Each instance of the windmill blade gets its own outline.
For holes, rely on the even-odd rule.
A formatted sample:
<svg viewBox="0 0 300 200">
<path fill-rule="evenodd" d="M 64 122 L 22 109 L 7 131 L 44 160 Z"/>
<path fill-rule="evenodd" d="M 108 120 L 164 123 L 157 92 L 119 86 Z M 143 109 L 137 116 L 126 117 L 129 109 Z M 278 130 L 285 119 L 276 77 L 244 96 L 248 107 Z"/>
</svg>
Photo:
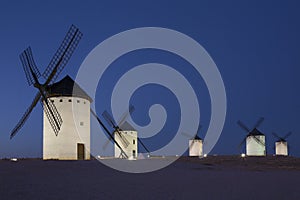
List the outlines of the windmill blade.
<svg viewBox="0 0 300 200">
<path fill-rule="evenodd" d="M 116 125 L 120 126 L 124 123 L 130 113 L 131 115 L 132 113 L 135 109 L 133 105 L 130 105 L 129 108 L 129 110 L 124 113 L 118 122 L 118 124 Z"/>
<path fill-rule="evenodd" d="M 185 132 L 182 132 L 181 134 L 188 137 L 188 139 L 192 139 L 197 135 L 195 134 L 196 135 L 191 135 Z"/>
<path fill-rule="evenodd" d="M 127 154 L 125 152 L 122 148 L 114 138 L 113 136 L 105 126 L 103 123 L 93 110 L 90 108 L 90 111 L 95 118 L 96 118 L 98 122 L 101 126 L 114 142 L 120 150 L 124 157 L 127 158 L 128 158 Z"/>
<path fill-rule="evenodd" d="M 146 147 L 139 137 L 137 137 L 138 141 L 143 147 L 147 152 L 150 156 L 150 151 L 149 151 L 147 147 L 146 149 Z"/>
<path fill-rule="evenodd" d="M 283 138 L 283 139 L 287 139 L 292 133 L 293 132 L 288 132 Z"/>
<path fill-rule="evenodd" d="M 109 125 L 114 128 L 117 128 L 116 124 L 114 120 L 107 111 L 104 111 L 102 114 L 102 115 Z"/>
<path fill-rule="evenodd" d="M 252 130 L 259 127 L 262 123 L 264 120 L 264 119 L 262 116 L 256 123 L 253 128 Z"/>
<path fill-rule="evenodd" d="M 272 132 L 272 135 L 278 139 L 281 140 L 284 138 L 282 138 L 277 134 L 274 132 Z"/>
<path fill-rule="evenodd" d="M 53 103 L 48 97 L 47 99 L 43 99 L 41 102 L 43 106 L 45 113 L 52 128 L 56 136 L 57 136 L 60 130 L 62 123 L 62 119 L 56 107 Z"/>
<path fill-rule="evenodd" d="M 127 148 L 129 144 L 129 142 L 117 128 L 115 132 L 117 132 L 117 133 L 120 138 L 121 142 L 125 148 Z"/>
<path fill-rule="evenodd" d="M 250 129 L 239 120 L 238 119 L 237 124 L 248 133 L 250 132 Z"/>
<path fill-rule="evenodd" d="M 238 146 L 239 149 L 241 149 L 242 145 L 244 145 L 246 143 L 247 137 L 247 135 Z"/>
<path fill-rule="evenodd" d="M 105 150 L 106 149 L 108 145 L 112 140 L 110 137 L 103 146 L 102 149 Z"/>
<path fill-rule="evenodd" d="M 202 126 L 199 124 L 196 134 L 196 135 L 199 134 L 200 130 L 201 130 Z"/>
<path fill-rule="evenodd" d="M 69 60 L 77 46 L 82 36 L 82 34 L 79 30 L 78 28 L 73 25 L 72 25 L 69 30 L 64 39 L 60 47 L 56 52 L 45 71 L 44 70 L 43 76 L 46 80 L 45 85 L 47 85 L 54 82 Z"/>
<path fill-rule="evenodd" d="M 19 56 L 22 63 L 23 69 L 25 73 L 27 80 L 28 84 L 31 85 L 37 82 L 37 80 L 41 75 L 34 61 L 32 54 L 31 48 L 29 47 L 21 53 L 20 56 Z"/>
<path fill-rule="evenodd" d="M 31 104 L 22 117 L 18 123 L 13 130 L 12 130 L 10 135 L 10 139 L 12 139 L 22 127 L 28 118 L 33 109 L 37 104 L 41 97 L 41 94 L 39 93 L 38 92 Z"/>
<path fill-rule="evenodd" d="M 260 139 L 255 136 L 253 136 L 257 143 L 263 146 L 265 146 L 265 143 L 260 140 Z"/>
</svg>

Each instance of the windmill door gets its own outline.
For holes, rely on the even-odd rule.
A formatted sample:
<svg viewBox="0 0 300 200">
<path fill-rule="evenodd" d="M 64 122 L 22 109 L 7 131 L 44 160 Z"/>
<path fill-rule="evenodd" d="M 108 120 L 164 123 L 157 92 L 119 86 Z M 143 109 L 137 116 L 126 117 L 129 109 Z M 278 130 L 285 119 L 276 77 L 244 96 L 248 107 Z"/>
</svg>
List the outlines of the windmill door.
<svg viewBox="0 0 300 200">
<path fill-rule="evenodd" d="M 77 146 L 77 159 L 80 160 L 84 160 L 85 159 L 84 152 L 84 144 L 82 144 L 78 143 Z"/>
</svg>

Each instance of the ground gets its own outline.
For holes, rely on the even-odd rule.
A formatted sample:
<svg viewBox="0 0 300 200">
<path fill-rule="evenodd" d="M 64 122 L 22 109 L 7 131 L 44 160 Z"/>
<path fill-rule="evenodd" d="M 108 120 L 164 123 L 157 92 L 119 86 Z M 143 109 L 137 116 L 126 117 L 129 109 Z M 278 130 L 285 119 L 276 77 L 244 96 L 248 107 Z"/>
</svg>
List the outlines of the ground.
<svg viewBox="0 0 300 200">
<path fill-rule="evenodd" d="M 259 158 L 251 157 L 241 158 L 237 156 L 213 156 L 202 159 L 182 157 L 171 165 L 161 170 L 154 172 L 142 174 L 131 174 L 117 171 L 107 167 L 96 160 L 86 161 L 44 161 L 37 159 L 27 159 L 14 162 L 7 160 L 0 160 L 0 200 L 13 199 L 28 199 L 32 200 L 37 199 L 65 199 L 147 199 L 247 199 L 253 199 L 257 200 L 262 199 L 300 199 L 300 193 L 299 189 L 300 181 L 300 159 L 289 157 L 272 157 L 274 156 Z"/>
</svg>

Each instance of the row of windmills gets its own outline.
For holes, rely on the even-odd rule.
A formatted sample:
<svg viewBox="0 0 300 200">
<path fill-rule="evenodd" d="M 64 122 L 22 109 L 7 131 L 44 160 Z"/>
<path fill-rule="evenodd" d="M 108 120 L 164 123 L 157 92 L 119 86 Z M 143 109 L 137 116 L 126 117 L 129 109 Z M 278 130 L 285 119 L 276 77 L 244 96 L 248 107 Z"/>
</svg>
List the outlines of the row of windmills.
<svg viewBox="0 0 300 200">
<path fill-rule="evenodd" d="M 256 123 L 253 127 L 254 128 L 250 129 L 243 123 L 239 120 L 237 123 L 247 134 L 239 145 L 239 150 L 243 146 L 245 146 L 246 153 L 241 155 L 250 156 L 266 156 L 266 141 L 265 136 L 262 132 L 258 130 L 258 128 L 262 123 L 265 120 L 262 116 Z M 285 135 L 282 137 L 277 134 L 273 132 L 273 136 L 278 140 L 275 143 L 275 155 L 282 156 L 288 156 L 289 152 L 288 151 L 288 144 L 286 140 L 291 134 L 291 132 L 289 132 Z M 199 126 L 197 133 L 194 138 L 190 139 L 189 142 L 189 156 L 206 156 L 204 155 L 203 154 L 203 140 L 198 136 L 201 126 Z"/>
<path fill-rule="evenodd" d="M 106 111 L 101 115 L 113 129 L 113 131 L 109 131 L 102 121 L 90 107 L 92 100 L 84 90 L 68 76 L 57 82 L 54 82 L 67 63 L 81 39 L 82 35 L 78 28 L 72 25 L 59 48 L 50 62 L 44 73 L 40 73 L 34 61 L 31 48 L 27 48 L 20 56 L 28 83 L 39 90 L 32 103 L 26 111 L 17 125 L 12 131 L 10 137 L 13 138 L 25 123 L 35 106 L 40 102 L 43 107 L 43 159 L 79 160 L 90 159 L 90 115 L 94 116 L 109 137 L 108 143 L 111 142 L 114 144 L 114 157 L 121 158 L 134 159 L 138 157 L 138 143 L 151 155 L 149 151 L 138 136 L 138 133 L 124 120 L 134 109 L 131 105 L 120 122 L 116 123 L 110 115 Z M 261 118 L 251 130 L 240 121 L 237 123 L 248 133 L 239 146 L 246 144 L 246 155 L 251 156 L 265 156 L 266 152 L 265 135 L 257 129 L 265 119 Z M 199 126 L 196 135 L 192 138 L 189 134 L 189 144 L 189 156 L 203 156 L 203 141 L 198 135 L 202 126 Z M 275 151 L 276 155 L 288 155 L 288 147 L 286 139 L 292 133 L 289 133 L 283 137 L 279 137 L 276 133 L 272 134 L 279 139 L 275 144 Z M 44 77 L 46 81 L 42 85 L 39 81 L 40 76 Z M 76 111 L 76 118 L 73 116 Z"/>
<path fill-rule="evenodd" d="M 254 128 L 250 129 L 243 123 L 239 120 L 237 123 L 247 134 L 239 146 L 240 147 L 244 145 L 246 146 L 246 154 L 244 155 L 251 156 L 266 156 L 266 137 L 262 132 L 258 130 L 258 128 L 262 123 L 265 120 L 262 116 L 256 123 L 253 127 Z M 288 144 L 286 140 L 291 134 L 291 131 L 284 136 L 282 138 L 275 133 L 271 133 L 278 139 L 275 143 L 275 155 L 282 156 L 287 156 L 288 154 Z"/>
</svg>

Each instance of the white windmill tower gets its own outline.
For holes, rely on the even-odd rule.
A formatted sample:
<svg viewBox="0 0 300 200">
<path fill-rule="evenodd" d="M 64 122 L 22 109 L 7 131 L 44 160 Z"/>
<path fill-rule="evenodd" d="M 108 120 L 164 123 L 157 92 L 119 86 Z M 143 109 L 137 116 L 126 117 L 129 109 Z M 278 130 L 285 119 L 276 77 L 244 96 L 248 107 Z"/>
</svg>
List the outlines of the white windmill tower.
<svg viewBox="0 0 300 200">
<path fill-rule="evenodd" d="M 247 134 L 246 136 L 240 144 L 239 147 L 241 147 L 245 142 L 246 144 L 246 155 L 249 156 L 264 156 L 266 155 L 265 136 L 264 134 L 260 132 L 257 128 L 260 126 L 264 119 L 265 118 L 260 118 L 257 122 L 252 129 L 250 129 L 241 122 L 240 120 L 237 122 L 239 126 L 247 132 Z"/>
<path fill-rule="evenodd" d="M 189 140 L 189 156 L 203 156 L 203 141 L 200 137 L 199 138 L 197 134 L 193 139 Z"/>
<path fill-rule="evenodd" d="M 92 101 L 90 97 L 80 87 L 73 79 L 67 76 L 60 81 L 49 86 L 47 98 L 54 104 L 64 123 L 62 125 L 58 136 L 55 135 L 53 130 L 51 127 L 51 122 L 47 120 L 47 112 L 44 111 L 43 145 L 43 159 L 77 160 L 86 160 L 90 159 L 90 104 Z"/>
<path fill-rule="evenodd" d="M 275 143 L 275 155 L 288 156 L 288 144 L 286 140 L 291 134 L 291 132 L 288 132 L 284 137 L 280 137 L 279 135 L 274 132 L 272 134 L 278 139 Z"/>
<path fill-rule="evenodd" d="M 148 158 L 150 156 L 150 152 L 138 136 L 138 132 L 126 121 L 125 121 L 128 115 L 132 113 L 134 111 L 134 107 L 130 104 L 129 110 L 123 114 L 123 115 L 117 124 L 107 111 L 103 111 L 102 115 L 106 120 L 110 126 L 114 129 L 112 133 L 107 132 L 110 136 L 109 140 L 104 144 L 103 149 L 105 149 L 107 145 L 108 145 L 110 141 L 114 140 L 114 155 L 116 158 L 120 158 L 135 159 L 138 157 L 138 143 L 140 143 L 144 149 L 145 149 L 148 154 Z"/>
<path fill-rule="evenodd" d="M 192 139 L 189 139 L 189 156 L 192 157 L 196 156 L 200 157 L 203 156 L 203 141 L 198 135 L 201 129 L 201 125 L 199 125 L 198 129 L 195 135 L 196 136 L 192 136 L 186 133 L 182 133 Z"/>
<path fill-rule="evenodd" d="M 115 121 L 106 110 L 102 114 L 102 115 L 106 120 L 110 126 L 114 129 L 112 134 L 114 138 L 115 142 L 113 143 L 115 144 L 114 149 L 114 155 L 117 159 L 118 158 L 137 159 L 136 158 L 138 154 L 138 137 L 137 131 L 132 128 L 125 128 L 125 126 L 122 127 L 123 129 L 120 128 L 120 125 L 123 124 L 128 115 L 132 112 L 133 112 L 134 108 L 133 106 L 130 106 L 129 111 L 123 115 L 122 119 L 120 120 L 118 124 Z M 112 139 L 111 137 L 104 146 L 103 148 L 106 148 L 106 146 Z"/>
<path fill-rule="evenodd" d="M 32 53 L 31 48 L 29 47 L 21 53 L 20 58 L 22 62 L 23 67 L 28 83 L 38 89 L 38 92 L 35 97 L 31 104 L 22 117 L 11 133 L 10 136 L 11 140 L 15 136 L 25 123 L 28 118 L 30 114 L 38 103 L 40 101 L 43 107 L 44 113 L 44 122 L 48 128 L 46 129 L 51 129 L 51 133 L 52 133 L 54 137 L 57 137 L 62 128 L 63 121 L 62 117 L 58 111 L 55 104 L 49 97 L 49 86 L 54 82 L 66 65 L 68 61 L 72 55 L 78 44 L 82 36 L 82 34 L 76 26 L 72 25 L 69 30 L 59 48 L 56 52 L 43 74 L 40 73 L 34 61 Z M 45 78 L 45 82 L 43 84 L 38 81 L 41 75 Z M 68 123 L 67 123 L 63 126 L 68 126 Z M 52 158 L 58 158 L 50 156 Z M 69 119 L 65 119 L 68 121 Z"/>
</svg>

